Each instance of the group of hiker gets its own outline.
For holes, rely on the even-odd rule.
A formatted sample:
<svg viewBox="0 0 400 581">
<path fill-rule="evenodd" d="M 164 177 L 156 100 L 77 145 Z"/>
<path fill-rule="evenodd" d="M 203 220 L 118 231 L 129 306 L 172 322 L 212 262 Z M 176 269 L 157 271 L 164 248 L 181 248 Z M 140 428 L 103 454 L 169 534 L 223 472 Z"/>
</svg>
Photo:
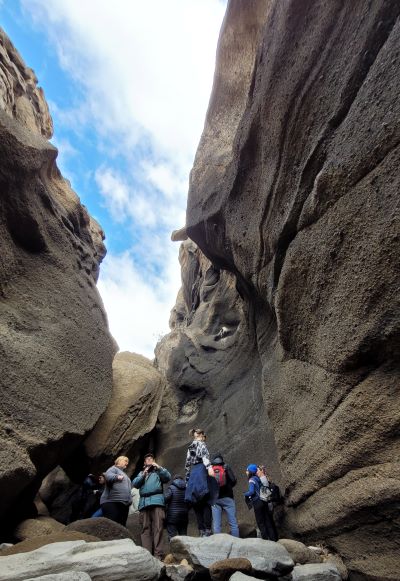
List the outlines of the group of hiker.
<svg viewBox="0 0 400 581">
<path fill-rule="evenodd" d="M 156 557 L 163 559 L 163 531 L 165 523 L 169 540 L 175 536 L 187 534 L 189 509 L 194 509 L 200 536 L 206 537 L 222 531 L 222 514 L 226 513 L 231 535 L 239 538 L 239 529 L 237 521 L 233 489 L 238 481 L 231 467 L 225 463 L 222 455 L 218 453 L 211 457 L 206 444 L 206 433 L 200 429 L 190 430 L 192 440 L 187 451 L 185 467 L 185 478 L 178 474 L 171 478 L 170 472 L 156 463 L 154 455 L 149 452 L 144 458 L 144 466 L 140 473 L 131 481 L 126 472 L 129 461 L 127 457 L 121 456 L 116 459 L 114 465 L 104 473 L 104 488 L 100 498 L 100 508 L 92 516 L 103 516 L 125 526 L 132 501 L 132 489 L 139 489 L 139 501 L 138 508 L 140 516 L 142 546 L 147 549 Z M 274 504 L 279 501 L 279 488 L 268 480 L 265 467 L 250 463 L 246 470 L 248 481 L 248 490 L 243 494 L 248 507 L 254 510 L 256 522 L 262 538 L 277 541 L 278 537 L 273 515 Z M 164 494 L 164 485 L 171 481 L 171 482 Z"/>
</svg>

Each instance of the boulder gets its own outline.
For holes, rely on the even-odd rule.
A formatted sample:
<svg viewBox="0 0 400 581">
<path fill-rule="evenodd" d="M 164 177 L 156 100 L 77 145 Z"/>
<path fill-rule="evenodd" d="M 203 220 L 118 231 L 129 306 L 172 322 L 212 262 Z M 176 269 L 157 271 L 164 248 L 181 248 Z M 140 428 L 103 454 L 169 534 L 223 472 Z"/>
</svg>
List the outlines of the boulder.
<svg viewBox="0 0 400 581">
<path fill-rule="evenodd" d="M 165 569 L 165 576 L 173 581 L 186 581 L 193 577 L 194 569 L 190 565 L 186 564 L 166 564 Z"/>
<path fill-rule="evenodd" d="M 295 566 L 292 573 L 292 581 L 340 581 L 342 579 L 338 570 L 334 565 L 325 563 L 319 563 L 317 564 L 308 564 Z"/>
<path fill-rule="evenodd" d="M 210 537 L 188 537 L 178 536 L 173 538 L 170 543 L 170 550 L 175 559 L 180 560 L 184 558 L 196 569 L 208 569 L 218 561 L 235 558 L 244 558 L 250 561 L 253 571 L 278 577 L 290 572 L 293 568 L 294 564 L 289 554 L 283 546 L 277 543 L 260 539 L 239 539 L 227 534 L 217 534 Z"/>
<path fill-rule="evenodd" d="M 36 76 L 26 65 L 4 32 L 0 28 L 0 251 L 2 258 L 0 265 L 0 347 L 2 363 L 0 382 L 2 398 L 0 414 L 0 431 L 2 443 L 0 454 L 0 518 L 3 528 L 12 526 L 27 515 L 43 477 L 70 455 L 93 427 L 107 405 L 112 391 L 112 362 L 115 347 L 109 332 L 103 303 L 96 287 L 100 263 L 105 254 L 103 230 L 91 217 L 57 167 L 57 150 L 48 140 L 52 134 L 52 123 L 42 89 L 38 87 Z"/>
<path fill-rule="evenodd" d="M 251 576 L 247 575 L 240 572 L 236 572 L 231 576 L 230 581 L 250 581 L 255 580 L 258 578 Z"/>
<path fill-rule="evenodd" d="M 60 533 L 66 526 L 50 517 L 43 517 L 45 516 L 34 519 L 27 519 L 18 524 L 13 533 L 14 538 L 18 541 L 22 541 L 40 536 Z"/>
<path fill-rule="evenodd" d="M 109 519 L 101 517 L 96 518 L 91 518 L 78 520 L 68 525 L 65 529 L 65 531 L 75 531 L 85 533 L 94 536 L 103 541 L 123 539 L 127 538 L 135 541 L 133 535 L 123 526 Z"/>
<path fill-rule="evenodd" d="M 77 510 L 79 506 L 81 497 L 81 486 L 71 480 L 64 470 L 58 466 L 48 474 L 44 479 L 41 484 L 38 495 L 48 510 L 51 516 L 61 523 L 67 524 L 78 517 Z"/>
<path fill-rule="evenodd" d="M 71 541 L 79 541 L 92 542 L 101 540 L 85 533 L 74 531 L 62 531 L 62 532 L 44 535 L 22 541 L 5 549 L 0 552 L 1 557 L 23 553 L 30 552 L 50 544 Z"/>
<path fill-rule="evenodd" d="M 87 573 L 83 572 L 77 572 L 72 572 L 56 573 L 28 579 L 24 581 L 91 581 L 91 577 Z"/>
<path fill-rule="evenodd" d="M 157 420 L 163 394 L 165 381 L 149 359 L 141 355 L 128 352 L 120 352 L 115 355 L 113 362 L 113 382 L 112 395 L 107 408 L 88 437 L 85 441 L 85 450 L 93 465 L 101 466 L 105 469 L 112 465 L 116 457 L 120 455 L 127 455 L 134 464 L 138 459 L 141 453 L 147 452 L 148 441 L 146 437 L 153 429 Z"/>
<path fill-rule="evenodd" d="M 86 572 L 93 581 L 141 581 L 155 581 L 159 578 L 163 565 L 146 550 L 136 546 L 128 539 L 87 543 L 83 541 L 75 541 L 51 544 L 23 555 L 13 555 L 0 558 L 0 581 L 23 581 L 32 576 L 36 577 L 56 573 Z"/>
<path fill-rule="evenodd" d="M 248 559 L 244 558 L 228 558 L 220 561 L 217 561 L 209 567 L 209 571 L 212 581 L 228 581 L 231 577 L 233 573 L 238 572 L 242 572 L 244 573 L 252 571 L 252 564 Z"/>
<path fill-rule="evenodd" d="M 321 563 L 323 560 L 321 556 L 311 549 L 302 543 L 291 539 L 279 539 L 279 543 L 284 546 L 296 564 L 317 563 Z"/>
<path fill-rule="evenodd" d="M 348 577 L 349 577 L 348 572 L 348 570 L 341 557 L 337 554 L 328 553 L 323 559 L 325 563 L 334 565 L 337 569 L 342 579 L 342 580 L 347 581 Z"/>
</svg>

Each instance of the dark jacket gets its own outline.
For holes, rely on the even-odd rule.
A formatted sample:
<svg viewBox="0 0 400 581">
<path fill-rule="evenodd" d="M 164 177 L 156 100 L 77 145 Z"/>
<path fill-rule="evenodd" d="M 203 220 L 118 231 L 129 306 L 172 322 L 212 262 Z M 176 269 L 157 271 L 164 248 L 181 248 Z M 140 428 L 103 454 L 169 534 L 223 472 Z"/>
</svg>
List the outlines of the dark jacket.
<svg viewBox="0 0 400 581">
<path fill-rule="evenodd" d="M 218 498 L 234 498 L 233 487 L 236 485 L 237 481 L 236 477 L 231 468 L 228 464 L 224 463 L 223 458 L 221 454 L 216 454 L 211 462 L 212 466 L 222 466 L 225 468 L 226 480 L 226 485 L 219 487 L 219 493 Z"/>
<path fill-rule="evenodd" d="M 178 478 L 173 480 L 173 481 L 168 488 L 165 494 L 165 500 L 167 508 L 167 515 L 166 520 L 167 524 L 176 524 L 187 523 L 188 519 L 188 506 L 185 500 L 185 496 L 186 484 L 184 480 L 180 478 Z"/>
<path fill-rule="evenodd" d="M 171 475 L 167 469 L 160 467 L 161 468 L 151 471 L 146 477 L 143 471 L 132 480 L 132 486 L 139 489 L 140 499 L 138 509 L 140 511 L 150 506 L 160 506 L 164 507 L 165 505 L 163 490 L 163 484 L 168 482 L 171 478 Z"/>
</svg>

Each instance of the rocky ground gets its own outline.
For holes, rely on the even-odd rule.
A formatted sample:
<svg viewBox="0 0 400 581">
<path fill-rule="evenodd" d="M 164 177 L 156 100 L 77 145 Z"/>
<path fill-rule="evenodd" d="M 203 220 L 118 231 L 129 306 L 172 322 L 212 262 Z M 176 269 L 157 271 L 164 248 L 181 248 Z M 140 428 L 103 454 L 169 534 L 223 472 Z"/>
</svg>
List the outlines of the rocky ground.
<svg viewBox="0 0 400 581">
<path fill-rule="evenodd" d="M 283 540 L 276 543 L 259 539 L 238 539 L 226 534 L 215 535 L 209 538 L 187 537 L 175 537 L 170 544 L 170 552 L 164 560 L 160 561 L 151 556 L 149 552 L 134 543 L 128 531 L 121 526 L 101 518 L 88 520 L 80 526 L 81 532 L 73 532 L 69 526 L 62 531 L 56 525 L 56 532 L 50 532 L 51 522 L 47 521 L 47 534 L 30 538 L 0 551 L 0 581 L 25 581 L 32 579 L 43 581 L 83 580 L 104 581 L 184 581 L 207 580 L 218 581 L 260 579 L 272 579 L 284 581 L 339 581 L 347 579 L 347 572 L 340 558 L 325 553 L 319 547 L 309 548 L 297 541 Z M 25 535 L 33 535 L 33 526 L 26 524 L 24 528 Z"/>
</svg>

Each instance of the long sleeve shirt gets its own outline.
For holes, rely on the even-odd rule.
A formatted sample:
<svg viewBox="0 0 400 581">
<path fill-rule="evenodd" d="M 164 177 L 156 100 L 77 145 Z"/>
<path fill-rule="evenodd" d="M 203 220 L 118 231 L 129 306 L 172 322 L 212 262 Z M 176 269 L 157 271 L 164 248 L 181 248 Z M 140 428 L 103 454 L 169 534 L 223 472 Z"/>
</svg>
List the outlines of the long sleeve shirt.
<svg viewBox="0 0 400 581">
<path fill-rule="evenodd" d="M 188 448 L 185 466 L 186 480 L 188 480 L 190 472 L 192 466 L 196 464 L 203 463 L 207 469 L 211 466 L 210 455 L 208 449 L 206 445 L 203 441 L 198 440 L 194 440 Z"/>
</svg>

